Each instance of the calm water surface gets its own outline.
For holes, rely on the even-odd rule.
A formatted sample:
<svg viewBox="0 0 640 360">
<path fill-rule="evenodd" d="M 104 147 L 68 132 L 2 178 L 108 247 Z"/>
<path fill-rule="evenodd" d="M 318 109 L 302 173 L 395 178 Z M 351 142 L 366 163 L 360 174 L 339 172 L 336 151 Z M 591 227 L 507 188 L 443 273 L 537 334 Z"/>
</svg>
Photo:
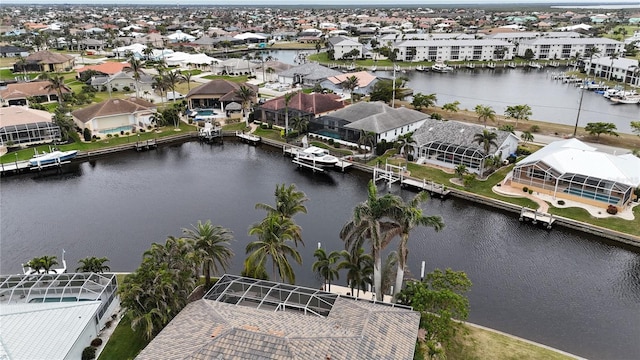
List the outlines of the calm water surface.
<svg viewBox="0 0 640 360">
<path fill-rule="evenodd" d="M 67 174 L 38 177 L 31 175 L 2 178 L 0 190 L 0 273 L 19 273 L 20 263 L 44 254 L 58 255 L 65 248 L 70 269 L 84 256 L 107 256 L 113 271 L 133 271 L 140 262 L 142 252 L 153 242 L 163 242 L 168 235 L 179 236 L 181 228 L 208 219 L 232 230 L 236 239 L 233 248 L 236 254 L 230 272 L 237 273 L 241 270 L 245 245 L 253 239 L 246 234 L 249 226 L 263 217 L 265 212 L 253 209 L 256 202 L 272 203 L 275 184 L 294 183 L 311 198 L 307 204 L 309 212 L 295 218 L 302 227 L 306 247 L 300 249 L 305 261 L 296 271 L 298 284 L 316 287 L 321 284 L 311 271 L 312 254 L 319 241 L 328 251 L 344 248 L 338 236 L 339 229 L 349 218 L 354 206 L 365 199 L 368 176 L 355 172 L 320 175 L 298 170 L 278 152 L 227 141 L 223 147 L 188 143 L 144 153 L 129 153 L 74 165 Z M 421 261 L 426 261 L 428 270 L 449 267 L 467 272 L 474 285 L 470 293 L 471 321 L 594 359 L 632 359 L 640 353 L 640 253 L 601 241 L 597 238 L 559 228 L 547 231 L 518 222 L 517 217 L 456 199 L 433 200 L 424 205 L 428 214 L 441 214 L 447 227 L 438 234 L 429 229 L 417 229 L 411 237 L 409 271 L 419 275 Z M 414 194 L 392 187 L 390 191 L 408 197 Z"/>
</svg>

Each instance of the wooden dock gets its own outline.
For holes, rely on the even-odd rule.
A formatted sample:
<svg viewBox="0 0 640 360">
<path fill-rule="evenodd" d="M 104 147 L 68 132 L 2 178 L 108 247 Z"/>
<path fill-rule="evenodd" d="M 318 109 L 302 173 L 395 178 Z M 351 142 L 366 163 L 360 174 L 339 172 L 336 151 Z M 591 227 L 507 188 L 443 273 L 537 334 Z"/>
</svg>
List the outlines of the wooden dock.
<svg viewBox="0 0 640 360">
<path fill-rule="evenodd" d="M 443 184 L 438 184 L 434 182 L 422 179 L 422 181 L 401 175 L 400 184 L 404 187 L 409 187 L 416 188 L 420 190 L 429 192 L 432 196 L 437 194 L 441 199 L 448 195 L 451 191 Z"/>
<path fill-rule="evenodd" d="M 520 221 L 530 220 L 532 224 L 536 224 L 539 222 L 548 229 L 552 229 L 551 228 L 556 219 L 554 218 L 552 214 L 545 213 L 532 209 L 526 207 L 522 207 L 519 218 Z"/>
<path fill-rule="evenodd" d="M 157 143 L 155 139 L 147 139 L 149 140 L 141 141 L 137 141 L 134 145 L 136 151 L 143 151 L 157 148 Z"/>
<path fill-rule="evenodd" d="M 14 161 L 16 162 L 0 164 L 0 174 L 4 176 L 4 175 L 11 174 L 16 174 L 21 172 L 30 170 L 30 165 L 29 161 Z"/>
<path fill-rule="evenodd" d="M 241 131 L 235 131 L 235 136 L 240 139 L 240 141 L 253 145 L 258 145 L 261 141 L 261 137 L 249 133 L 245 133 Z"/>
</svg>

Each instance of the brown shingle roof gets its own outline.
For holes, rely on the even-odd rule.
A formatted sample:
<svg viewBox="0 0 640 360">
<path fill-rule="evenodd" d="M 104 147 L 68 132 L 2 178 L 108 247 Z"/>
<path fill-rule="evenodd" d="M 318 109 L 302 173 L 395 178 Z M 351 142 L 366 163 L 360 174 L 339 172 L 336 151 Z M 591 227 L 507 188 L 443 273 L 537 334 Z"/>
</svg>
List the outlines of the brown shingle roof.
<svg viewBox="0 0 640 360">
<path fill-rule="evenodd" d="M 244 85 L 252 89 L 257 95 L 258 91 L 258 86 L 247 83 L 238 83 L 221 79 L 216 79 L 192 89 L 187 95 L 187 98 L 194 96 L 218 96 L 223 101 L 242 101 L 235 94 L 240 87 Z"/>
<path fill-rule="evenodd" d="M 320 114 L 330 111 L 341 109 L 345 106 L 343 102 L 338 100 L 340 96 L 333 94 L 320 94 L 316 93 L 312 94 L 306 94 L 302 92 L 297 92 L 291 99 L 288 105 L 289 109 L 302 111 L 307 113 Z M 262 108 L 275 111 L 285 109 L 284 96 L 282 96 L 277 98 L 267 101 L 260 107 Z"/>
<path fill-rule="evenodd" d="M 146 110 L 152 110 L 156 108 L 155 104 L 139 98 L 131 98 L 129 99 L 112 99 L 71 112 L 73 116 L 84 123 L 85 123 L 97 117 L 101 117 L 122 114 L 129 114 Z"/>
<path fill-rule="evenodd" d="M 43 51 L 39 51 L 31 54 L 24 59 L 28 62 L 33 62 L 43 64 L 57 64 L 64 63 L 68 61 L 73 59 L 74 57 L 69 55 L 57 53 L 50 52 L 50 51 L 45 50 Z"/>
<path fill-rule="evenodd" d="M 0 91 L 0 98 L 6 100 L 27 98 L 28 97 L 57 94 L 55 89 L 47 89 L 47 86 L 51 83 L 48 81 L 37 81 L 33 82 L 8 84 L 6 89 Z M 66 86 L 62 90 L 62 94 L 71 92 Z"/>
</svg>

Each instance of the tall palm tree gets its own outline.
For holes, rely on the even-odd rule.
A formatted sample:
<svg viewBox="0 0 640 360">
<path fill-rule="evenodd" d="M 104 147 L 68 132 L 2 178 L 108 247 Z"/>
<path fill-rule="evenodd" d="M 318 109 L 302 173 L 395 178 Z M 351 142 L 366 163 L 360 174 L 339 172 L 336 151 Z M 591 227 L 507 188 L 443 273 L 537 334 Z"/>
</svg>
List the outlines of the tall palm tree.
<svg viewBox="0 0 640 360">
<path fill-rule="evenodd" d="M 361 247 L 353 251 L 342 250 L 340 253 L 343 259 L 337 266 L 338 270 L 347 269 L 347 283 L 351 290 L 351 295 L 359 298 L 360 290 L 366 291 L 368 285 L 373 285 L 371 276 L 373 275 L 373 258 L 368 254 L 364 254 L 364 248 Z M 353 292 L 357 287 L 357 294 Z"/>
<path fill-rule="evenodd" d="M 246 245 L 246 252 L 248 255 L 246 261 L 259 269 L 266 269 L 267 257 L 271 258 L 273 279 L 276 279 L 276 274 L 278 274 L 280 280 L 285 281 L 291 284 L 295 284 L 295 274 L 289 260 L 289 257 L 301 265 L 302 259 L 295 246 L 296 242 L 295 239 L 300 238 L 301 228 L 292 220 L 272 213 L 259 223 L 253 224 L 249 231 L 249 235 L 256 235 L 259 239 Z"/>
<path fill-rule="evenodd" d="M 162 102 L 164 102 L 164 95 L 165 93 L 168 89 L 168 83 L 166 78 L 163 73 L 160 75 L 154 76 L 153 81 L 152 87 L 157 91 L 160 93 L 161 101 Z"/>
<path fill-rule="evenodd" d="M 339 279 L 339 274 L 338 270 L 334 265 L 339 257 L 340 257 L 340 253 L 337 251 L 332 251 L 331 253 L 327 254 L 324 249 L 319 248 L 314 251 L 314 256 L 317 260 L 312 264 L 312 270 L 318 274 L 323 280 L 323 290 L 331 292 L 331 281 Z"/>
<path fill-rule="evenodd" d="M 303 191 L 297 191 L 295 184 L 292 184 L 287 187 L 285 184 L 277 184 L 275 191 L 276 205 L 274 206 L 262 203 L 257 203 L 255 206 L 256 209 L 261 209 L 265 210 L 270 214 L 274 213 L 283 217 L 291 219 L 295 215 L 298 213 L 307 213 L 307 208 L 303 205 L 308 199 Z"/>
<path fill-rule="evenodd" d="M 76 272 L 85 272 L 102 273 L 106 271 L 110 271 L 110 267 L 104 264 L 110 260 L 105 257 L 98 258 L 93 256 L 91 257 L 87 257 L 78 261 L 80 266 L 76 268 Z"/>
<path fill-rule="evenodd" d="M 340 233 L 340 237 L 345 243 L 345 248 L 355 252 L 367 241 L 371 247 L 371 253 L 374 260 L 374 285 L 377 299 L 382 299 L 381 284 L 381 272 L 382 268 L 381 251 L 391 242 L 390 230 L 398 225 L 390 217 L 395 209 L 399 207 L 402 201 L 397 195 L 387 194 L 378 197 L 376 184 L 371 180 L 368 185 L 368 195 L 367 200 L 358 205 L 354 208 L 352 217 L 343 227 Z"/>
<path fill-rule="evenodd" d="M 592 61 L 594 57 L 598 57 L 600 53 L 600 49 L 594 46 L 591 47 L 586 49 L 584 55 L 589 58 L 589 67 L 587 70 L 587 75 L 589 75 L 592 67 Z"/>
<path fill-rule="evenodd" d="M 398 263 L 395 282 L 394 295 L 400 292 L 402 286 L 408 253 L 408 244 L 410 232 L 418 226 L 432 227 L 436 231 L 440 231 L 444 226 L 441 216 L 427 216 L 423 214 L 423 210 L 420 208 L 420 204 L 426 201 L 429 196 L 427 192 L 422 191 L 413 198 L 409 202 L 401 204 L 395 211 L 393 217 L 398 225 L 394 230 L 395 234 L 400 236 L 398 252 Z"/>
<path fill-rule="evenodd" d="M 524 104 L 522 105 L 507 106 L 505 113 L 508 116 L 516 119 L 515 129 L 517 129 L 519 120 L 528 120 L 532 113 L 531 106 Z"/>
<path fill-rule="evenodd" d="M 146 60 L 151 60 L 151 56 L 153 53 L 153 49 L 151 46 L 151 44 L 147 44 L 145 48 L 142 50 L 142 54 L 144 55 Z"/>
<path fill-rule="evenodd" d="M 56 74 L 52 74 L 47 77 L 48 83 L 45 87 L 46 90 L 51 90 L 55 91 L 58 98 L 58 104 L 62 104 L 64 101 L 62 94 L 62 90 L 66 88 L 65 87 L 64 76 Z"/>
<path fill-rule="evenodd" d="M 608 76 L 607 80 L 611 81 L 613 73 L 613 65 L 615 60 L 619 58 L 620 58 L 620 54 L 616 52 L 615 52 L 610 55 L 610 64 Z"/>
<path fill-rule="evenodd" d="M 58 256 L 52 256 L 44 255 L 46 256 L 42 256 L 39 260 L 39 263 L 41 268 L 44 273 L 48 273 L 51 271 L 52 267 L 58 264 L 57 257 Z"/>
<path fill-rule="evenodd" d="M 453 101 L 455 102 L 444 104 L 442 107 L 443 110 L 454 113 L 459 111 L 459 107 L 460 103 L 459 101 Z"/>
<path fill-rule="evenodd" d="M 524 142 L 526 145 L 526 143 L 534 140 L 534 135 L 529 131 L 525 131 L 521 134 L 521 138 Z"/>
<path fill-rule="evenodd" d="M 483 146 L 485 156 L 489 156 L 490 152 L 491 146 L 499 147 L 496 141 L 498 136 L 495 132 L 490 132 L 486 129 L 481 133 L 475 133 L 473 141 Z"/>
<path fill-rule="evenodd" d="M 391 251 L 387 256 L 384 261 L 382 266 L 381 277 L 381 294 L 388 294 L 395 282 L 396 275 L 398 262 L 398 255 L 397 251 Z"/>
<path fill-rule="evenodd" d="M 285 110 L 285 138 L 288 133 L 289 125 L 289 104 L 292 99 L 297 93 L 293 92 L 290 92 L 285 94 L 283 100 L 284 100 Z"/>
<path fill-rule="evenodd" d="M 175 71 L 170 71 L 165 75 L 164 75 L 168 89 L 172 91 L 173 95 L 173 97 L 172 102 L 175 103 L 175 88 L 177 84 L 183 81 L 183 78 L 181 74 L 178 70 L 173 70 Z"/>
<path fill-rule="evenodd" d="M 492 107 L 483 105 L 478 105 L 475 107 L 475 111 L 478 116 L 479 121 L 484 123 L 484 127 L 486 128 L 486 124 L 487 120 L 491 120 L 491 121 L 495 122 L 496 116 L 496 114 Z"/>
<path fill-rule="evenodd" d="M 25 58 L 21 56 L 17 56 L 17 58 L 16 62 L 14 66 L 15 70 L 21 69 L 19 70 L 22 71 L 25 82 L 27 77 L 26 72 L 27 62 Z"/>
<path fill-rule="evenodd" d="M 374 152 L 374 150 L 376 143 L 376 134 L 372 132 L 367 132 L 363 130 L 361 130 L 360 135 L 357 142 L 359 148 L 362 146 L 369 146 L 372 153 Z"/>
<path fill-rule="evenodd" d="M 415 140 L 412 136 L 413 134 L 414 133 L 410 132 L 398 138 L 397 142 L 399 145 L 399 150 L 401 155 L 402 153 L 405 157 L 406 163 L 405 167 L 408 167 L 409 157 L 410 152 L 413 152 L 414 147 L 416 144 Z"/>
<path fill-rule="evenodd" d="M 135 82 L 136 86 L 136 97 L 139 97 L 139 83 L 141 76 L 144 72 L 143 71 L 143 63 L 132 55 L 128 57 L 129 68 L 133 75 L 133 78 Z"/>
<path fill-rule="evenodd" d="M 246 124 L 248 127 L 248 118 L 247 113 L 248 109 L 253 102 L 256 95 L 253 89 L 245 85 L 241 85 L 239 89 L 235 93 L 238 98 L 240 99 L 242 107 L 243 115 L 245 119 Z"/>
<path fill-rule="evenodd" d="M 307 119 L 300 117 L 294 117 L 291 121 L 291 125 L 292 129 L 296 131 L 300 134 L 306 133 L 308 128 L 309 122 Z"/>
<path fill-rule="evenodd" d="M 348 77 L 343 81 L 341 85 L 343 89 L 349 91 L 351 101 L 354 102 L 353 96 L 353 92 L 358 86 L 359 79 L 354 75 Z"/>
<path fill-rule="evenodd" d="M 190 71 L 186 71 L 182 73 L 182 78 L 184 82 L 186 82 L 188 88 L 188 92 L 190 92 L 190 85 L 193 75 L 194 74 Z"/>
<path fill-rule="evenodd" d="M 234 239 L 231 231 L 221 226 L 214 226 L 209 219 L 205 224 L 200 221 L 190 229 L 182 229 L 185 238 L 190 239 L 194 242 L 194 248 L 196 252 L 197 262 L 202 265 L 202 270 L 205 277 L 205 285 L 207 289 L 211 287 L 211 273 L 217 274 L 221 270 L 227 270 L 230 260 L 234 254 L 229 245 Z"/>
</svg>

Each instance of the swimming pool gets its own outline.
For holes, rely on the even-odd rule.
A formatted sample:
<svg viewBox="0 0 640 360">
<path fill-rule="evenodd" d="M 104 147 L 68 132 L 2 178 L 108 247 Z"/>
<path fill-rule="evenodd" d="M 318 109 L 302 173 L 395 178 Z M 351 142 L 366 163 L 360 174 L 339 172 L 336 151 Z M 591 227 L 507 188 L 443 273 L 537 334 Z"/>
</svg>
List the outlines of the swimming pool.
<svg viewBox="0 0 640 360">
<path fill-rule="evenodd" d="M 211 109 L 204 109 L 202 110 L 197 110 L 197 112 L 196 116 L 209 116 L 218 114 L 213 110 Z"/>
<path fill-rule="evenodd" d="M 133 126 L 129 125 L 127 126 L 122 126 L 114 128 L 102 130 L 101 133 L 106 134 L 110 134 L 119 133 L 123 131 L 126 132 L 130 132 L 133 130 Z"/>
<path fill-rule="evenodd" d="M 591 191 L 578 189 L 574 188 L 568 188 L 563 190 L 563 192 L 573 195 L 575 195 L 586 198 L 601 201 L 607 203 L 613 204 L 617 204 L 620 200 L 620 198 L 612 196 L 610 197 L 604 194 L 596 193 Z"/>
<path fill-rule="evenodd" d="M 335 139 L 340 139 L 340 135 L 334 132 L 327 130 L 316 130 L 318 131 L 314 131 L 314 133 L 324 136 L 329 137 Z"/>
</svg>

